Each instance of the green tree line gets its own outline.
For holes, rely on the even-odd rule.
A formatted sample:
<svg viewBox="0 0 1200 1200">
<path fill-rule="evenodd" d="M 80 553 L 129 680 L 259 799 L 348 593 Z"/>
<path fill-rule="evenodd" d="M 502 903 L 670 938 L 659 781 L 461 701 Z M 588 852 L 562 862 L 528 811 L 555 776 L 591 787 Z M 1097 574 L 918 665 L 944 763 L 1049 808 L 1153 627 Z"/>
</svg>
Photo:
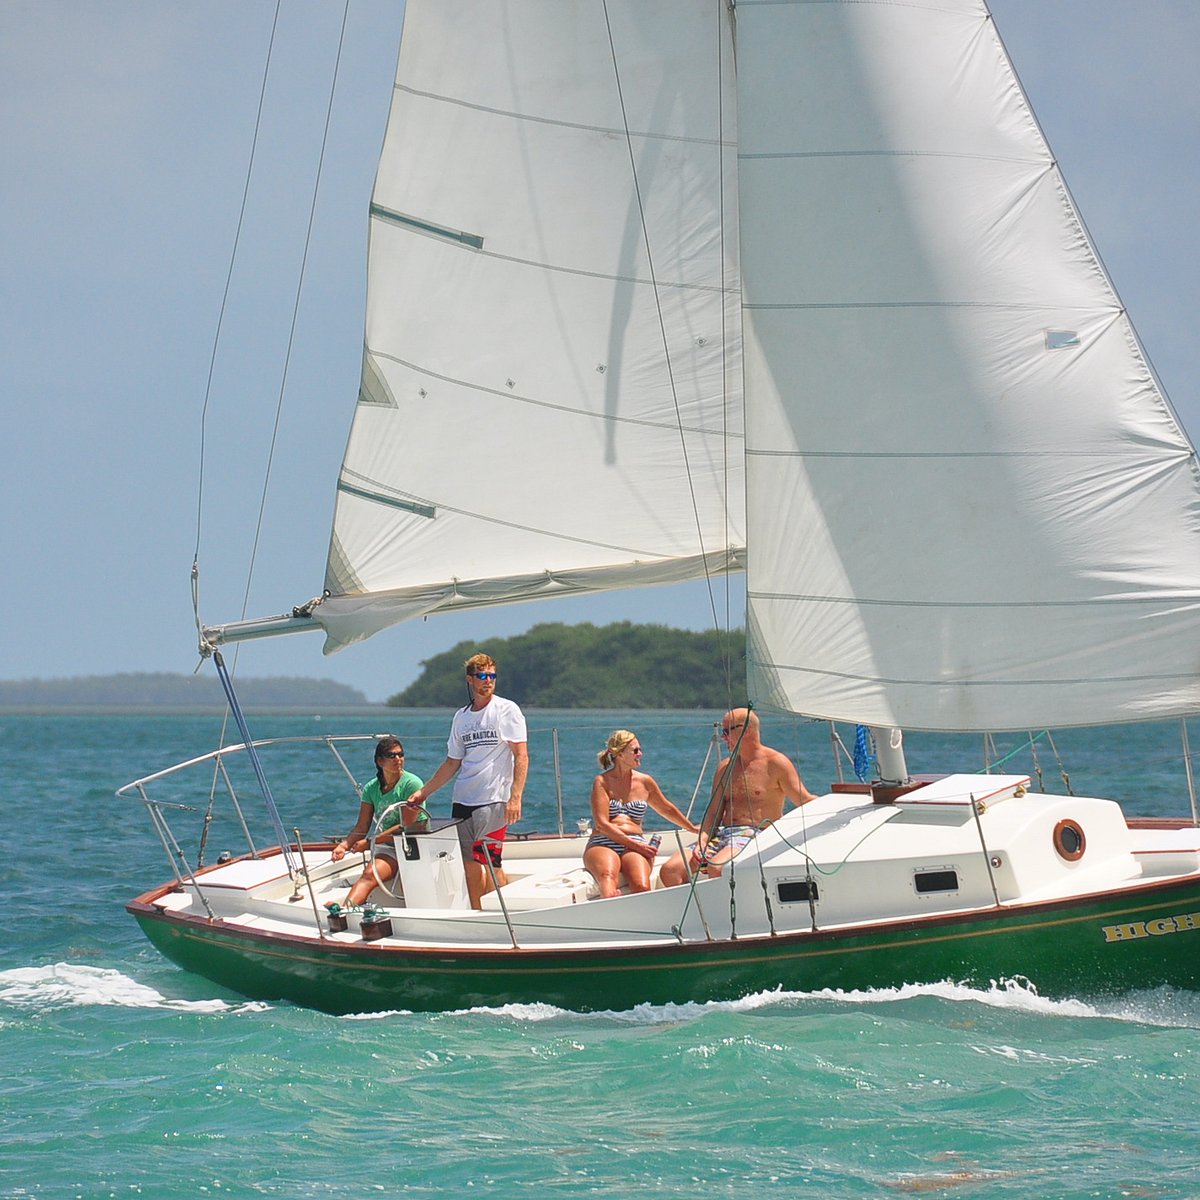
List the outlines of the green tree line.
<svg viewBox="0 0 1200 1200">
<path fill-rule="evenodd" d="M 745 639 L 743 630 L 694 632 L 662 626 L 623 622 L 607 625 L 546 623 L 517 636 L 478 643 L 465 641 L 422 663 L 423 672 L 415 682 L 386 701 L 394 707 L 459 707 L 466 702 L 463 667 L 466 659 L 476 652 L 488 653 L 499 665 L 498 692 L 530 708 L 717 709 L 745 701 Z"/>
<path fill-rule="evenodd" d="M 200 675 L 164 673 L 126 673 L 43 680 L 0 681 L 0 706 L 18 707 L 109 706 L 167 707 L 224 707 L 226 695 L 212 670 Z M 243 705 L 255 707 L 306 707 L 321 708 L 366 706 L 369 702 L 362 691 L 334 681 L 299 677 L 238 678 L 235 687 Z"/>
</svg>

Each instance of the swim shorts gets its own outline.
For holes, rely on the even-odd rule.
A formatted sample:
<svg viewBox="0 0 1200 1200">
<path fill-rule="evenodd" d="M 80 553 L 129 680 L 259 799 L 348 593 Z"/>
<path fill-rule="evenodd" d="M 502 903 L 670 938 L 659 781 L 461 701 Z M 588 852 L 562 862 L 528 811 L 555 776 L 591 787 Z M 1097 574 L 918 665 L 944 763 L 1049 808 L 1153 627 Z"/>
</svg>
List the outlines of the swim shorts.
<svg viewBox="0 0 1200 1200">
<path fill-rule="evenodd" d="M 502 846 L 507 830 L 506 820 L 507 802 L 470 807 L 456 803 L 452 805 L 451 816 L 458 821 L 457 832 L 464 861 L 468 856 L 481 865 L 485 864 L 484 845 L 486 841 L 488 856 L 494 869 L 499 869 L 502 864 Z"/>
<path fill-rule="evenodd" d="M 693 846 L 691 856 L 691 869 L 696 870 L 706 865 L 711 858 L 722 851 L 731 847 L 735 856 L 754 838 L 758 831 L 756 826 L 720 826 L 714 837 L 709 840 L 702 859 L 698 846 Z"/>
</svg>

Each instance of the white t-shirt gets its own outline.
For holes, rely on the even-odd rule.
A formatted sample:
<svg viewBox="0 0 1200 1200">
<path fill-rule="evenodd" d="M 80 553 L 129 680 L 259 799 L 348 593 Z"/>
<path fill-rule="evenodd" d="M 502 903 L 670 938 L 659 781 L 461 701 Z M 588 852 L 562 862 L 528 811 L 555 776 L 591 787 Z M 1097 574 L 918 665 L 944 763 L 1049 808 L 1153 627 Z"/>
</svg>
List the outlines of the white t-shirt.
<svg viewBox="0 0 1200 1200">
<path fill-rule="evenodd" d="M 462 762 L 455 779 L 453 802 L 470 808 L 508 801 L 512 786 L 514 760 L 508 742 L 527 742 L 526 722 L 522 712 L 516 703 L 494 694 L 489 703 L 477 712 L 468 705 L 455 713 L 447 746 L 447 756 Z"/>
</svg>

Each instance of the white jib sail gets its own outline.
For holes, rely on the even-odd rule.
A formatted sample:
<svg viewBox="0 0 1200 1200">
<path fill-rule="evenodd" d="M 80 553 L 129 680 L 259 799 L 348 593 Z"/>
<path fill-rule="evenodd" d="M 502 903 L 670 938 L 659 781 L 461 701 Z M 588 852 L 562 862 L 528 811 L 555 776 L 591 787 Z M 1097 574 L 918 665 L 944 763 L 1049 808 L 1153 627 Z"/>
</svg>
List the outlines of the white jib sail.
<svg viewBox="0 0 1200 1200">
<path fill-rule="evenodd" d="M 1200 501 L 1195 454 L 1156 384 L 1125 313 L 1090 244 L 984 5 L 974 0 L 925 0 L 921 4 L 741 2 L 737 6 L 739 170 L 746 371 L 751 689 L 763 700 L 794 711 L 847 720 L 930 729 L 1005 729 L 1120 721 L 1194 711 L 1200 701 Z"/>
<path fill-rule="evenodd" d="M 316 613 L 333 648 L 417 613 L 578 591 L 672 581 L 739 567 L 744 536 L 732 51 L 722 4 L 672 0 L 590 3 L 408 0 L 393 104 L 371 209 L 368 312 L 362 388 L 340 479 L 326 586 L 331 595 Z"/>
</svg>

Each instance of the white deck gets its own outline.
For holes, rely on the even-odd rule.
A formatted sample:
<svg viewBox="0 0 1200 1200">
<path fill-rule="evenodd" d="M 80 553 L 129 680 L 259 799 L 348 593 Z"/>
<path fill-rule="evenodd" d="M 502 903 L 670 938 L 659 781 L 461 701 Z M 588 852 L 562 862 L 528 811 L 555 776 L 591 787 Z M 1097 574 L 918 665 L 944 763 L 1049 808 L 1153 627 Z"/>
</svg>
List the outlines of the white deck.
<svg viewBox="0 0 1200 1200">
<path fill-rule="evenodd" d="M 589 946 L 730 937 L 735 925 L 738 937 L 820 928 L 824 930 L 976 911 L 1092 895 L 1200 873 L 1200 829 L 1129 829 L 1117 805 L 1103 800 L 1027 793 L 1026 777 L 958 776 L 930 784 L 923 799 L 876 805 L 858 795 L 830 794 L 786 815 L 757 836 L 720 878 L 601 901 L 582 860 L 586 836 L 513 840 L 505 845 L 506 887 L 484 897 L 482 913 L 467 907 L 453 829 L 422 835 L 420 853 L 401 862 L 406 900 L 376 890 L 371 902 L 387 909 L 394 931 L 380 945 Z M 362 855 L 333 863 L 328 851 L 307 849 L 305 857 L 313 885 L 297 891 L 280 855 L 234 862 L 205 872 L 198 879 L 214 916 L 245 928 L 315 938 L 323 936 L 328 901 L 341 902 L 362 868 Z M 1086 833 L 1086 850 L 1074 860 L 1056 848 L 1055 828 L 1067 821 Z M 190 883 L 156 901 L 164 909 L 208 915 Z M 331 935 L 338 943 L 360 943 L 359 912 L 354 912 L 347 931 Z M 729 900 L 729 875 L 738 883 L 735 915 Z M 654 873 L 668 856 L 669 833 Z"/>
</svg>

